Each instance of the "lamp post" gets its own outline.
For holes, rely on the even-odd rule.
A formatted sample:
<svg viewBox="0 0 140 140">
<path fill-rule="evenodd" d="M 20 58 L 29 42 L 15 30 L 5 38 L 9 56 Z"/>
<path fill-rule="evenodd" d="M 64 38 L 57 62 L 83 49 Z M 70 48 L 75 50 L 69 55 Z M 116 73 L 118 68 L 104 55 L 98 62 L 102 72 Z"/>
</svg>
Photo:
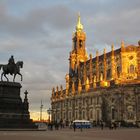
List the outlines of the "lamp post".
<svg viewBox="0 0 140 140">
<path fill-rule="evenodd" d="M 40 121 L 42 121 L 42 111 L 43 107 L 42 100 L 41 100 L 40 113 Z"/>
<path fill-rule="evenodd" d="M 51 119 L 50 118 L 50 117 L 52 110 L 49 108 L 47 111 L 47 112 L 49 116 L 49 120 L 48 118 L 49 124 Z"/>
</svg>

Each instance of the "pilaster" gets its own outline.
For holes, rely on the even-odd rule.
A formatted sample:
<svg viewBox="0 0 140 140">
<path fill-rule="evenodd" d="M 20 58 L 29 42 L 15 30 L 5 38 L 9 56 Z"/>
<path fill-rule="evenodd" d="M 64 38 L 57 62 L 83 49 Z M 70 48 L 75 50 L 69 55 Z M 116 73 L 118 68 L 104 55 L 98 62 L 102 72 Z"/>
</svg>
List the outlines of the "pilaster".
<svg viewBox="0 0 140 140">
<path fill-rule="evenodd" d="M 92 54 L 90 54 L 90 64 L 89 68 L 90 74 L 90 79 L 89 80 L 91 85 L 93 83 L 92 78 L 93 80 L 93 67 L 92 58 Z"/>
<path fill-rule="evenodd" d="M 100 81 L 99 80 L 99 54 L 97 50 L 96 52 L 96 82 Z"/>
<path fill-rule="evenodd" d="M 116 76 L 115 77 L 116 70 L 115 69 L 116 65 L 115 62 L 114 49 L 114 45 L 112 45 L 111 48 L 112 49 L 111 56 L 111 79 L 114 80 Z"/>
<path fill-rule="evenodd" d="M 103 76 L 104 74 L 103 78 L 105 82 L 106 80 L 107 72 L 106 59 L 106 49 L 104 49 L 104 61 L 103 59 L 104 63 L 103 61 L 104 65 L 104 71 Z"/>
</svg>

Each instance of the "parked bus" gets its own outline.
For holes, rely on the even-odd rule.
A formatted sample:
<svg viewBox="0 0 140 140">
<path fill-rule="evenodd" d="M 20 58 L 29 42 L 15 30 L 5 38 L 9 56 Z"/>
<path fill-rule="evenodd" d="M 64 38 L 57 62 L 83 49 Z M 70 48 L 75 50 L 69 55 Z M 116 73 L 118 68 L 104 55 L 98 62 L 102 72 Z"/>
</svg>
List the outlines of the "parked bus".
<svg viewBox="0 0 140 140">
<path fill-rule="evenodd" d="M 77 120 L 73 121 L 73 127 L 75 125 L 76 128 L 82 128 L 80 127 L 85 128 L 91 128 L 92 126 L 91 122 L 87 120 Z"/>
</svg>

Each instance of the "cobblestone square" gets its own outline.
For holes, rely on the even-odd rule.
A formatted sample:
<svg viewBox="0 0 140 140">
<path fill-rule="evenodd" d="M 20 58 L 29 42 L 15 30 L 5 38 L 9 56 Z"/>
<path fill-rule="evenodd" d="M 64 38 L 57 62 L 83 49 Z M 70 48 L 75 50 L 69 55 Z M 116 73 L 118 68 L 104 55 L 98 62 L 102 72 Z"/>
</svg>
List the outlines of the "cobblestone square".
<svg viewBox="0 0 140 140">
<path fill-rule="evenodd" d="M 81 132 L 78 128 L 74 133 L 73 129 L 65 129 L 49 131 L 48 130 L 46 131 L 0 131 L 0 139 L 3 140 L 27 140 L 25 139 L 30 140 L 139 140 L 140 138 L 140 129 L 128 129 L 121 128 L 116 130 L 112 130 L 106 129 L 102 130 L 95 128 L 91 129 L 85 129 Z"/>
</svg>

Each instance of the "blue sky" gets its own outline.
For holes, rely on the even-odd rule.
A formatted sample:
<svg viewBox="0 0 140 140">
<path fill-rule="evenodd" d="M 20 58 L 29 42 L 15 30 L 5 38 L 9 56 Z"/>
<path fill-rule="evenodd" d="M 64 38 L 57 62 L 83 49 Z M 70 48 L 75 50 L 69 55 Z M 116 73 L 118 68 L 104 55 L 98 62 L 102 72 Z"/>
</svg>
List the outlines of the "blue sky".
<svg viewBox="0 0 140 140">
<path fill-rule="evenodd" d="M 39 111 L 40 104 L 41 98 L 43 101 L 45 111 L 50 105 L 51 90 L 53 86 L 59 86 L 62 84 L 65 88 L 65 75 L 68 71 L 68 59 L 72 44 L 72 32 L 75 31 L 75 28 L 77 20 L 77 15 L 79 11 L 81 15 L 81 21 L 84 26 L 84 30 L 87 35 L 86 44 L 87 50 L 89 54 L 92 53 L 94 57 L 97 49 L 102 53 L 104 47 L 109 51 L 112 43 L 114 43 L 116 49 L 119 47 L 122 40 L 124 40 L 126 45 L 131 44 L 137 44 L 140 36 L 140 27 L 139 29 L 140 21 L 140 0 L 134 0 L 133 1 L 127 0 L 61 0 L 0 0 L 0 63 L 6 64 L 11 54 L 15 56 L 15 61 L 22 60 L 24 61 L 24 66 L 21 71 L 24 77 L 22 84 L 22 89 L 21 94 L 23 97 L 23 93 L 26 88 L 29 92 L 30 109 L 33 113 Z M 17 81 L 19 81 L 19 77 L 17 77 Z"/>
</svg>

